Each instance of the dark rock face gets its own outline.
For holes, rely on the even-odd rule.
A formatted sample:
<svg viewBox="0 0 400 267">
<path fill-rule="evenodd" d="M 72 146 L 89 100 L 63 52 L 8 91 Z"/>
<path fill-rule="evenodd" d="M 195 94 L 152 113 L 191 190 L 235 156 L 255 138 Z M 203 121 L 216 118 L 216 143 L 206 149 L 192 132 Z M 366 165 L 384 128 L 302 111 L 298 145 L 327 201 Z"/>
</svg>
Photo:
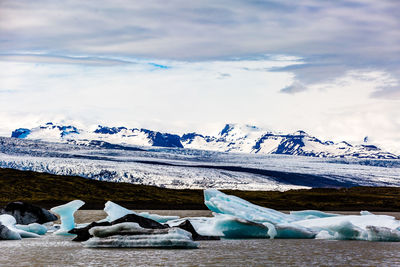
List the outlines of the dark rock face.
<svg viewBox="0 0 400 267">
<path fill-rule="evenodd" d="M 169 226 L 161 224 L 156 221 L 134 214 L 128 214 L 110 223 L 111 222 L 103 222 L 99 223 L 97 222 L 93 222 L 85 227 L 81 228 L 75 228 L 69 231 L 69 233 L 78 235 L 71 241 L 85 241 L 92 237 L 93 236 L 89 234 L 89 230 L 93 227 L 98 226 L 108 226 L 117 224 L 125 222 L 131 222 L 138 223 L 142 228 L 153 229 L 164 229 L 169 228 Z"/>
<path fill-rule="evenodd" d="M 187 231 L 191 233 L 194 241 L 207 240 L 220 240 L 220 237 L 216 236 L 205 236 L 198 234 L 189 220 L 185 220 L 184 222 L 177 226 L 177 227 Z"/>
<path fill-rule="evenodd" d="M 142 228 L 155 229 L 162 229 L 169 228 L 169 226 L 165 225 L 151 219 L 147 218 L 134 214 L 128 214 L 110 223 L 113 225 L 125 222 L 131 222 L 138 223 Z"/>
<path fill-rule="evenodd" d="M 89 233 L 89 231 L 92 227 L 99 226 L 109 226 L 112 224 L 108 222 L 99 222 L 101 223 L 95 222 L 93 222 L 91 223 L 85 227 L 81 228 L 75 228 L 69 231 L 68 233 L 74 234 L 78 235 L 71 241 L 85 241 L 92 237 Z"/>
<path fill-rule="evenodd" d="M 0 214 L 8 214 L 13 216 L 16 220 L 17 224 L 21 224 L 25 225 L 33 223 L 37 223 L 42 224 L 48 222 L 55 221 L 58 219 L 57 216 L 42 208 L 37 206 L 32 205 L 28 203 L 22 202 L 9 202 L 4 208 L 0 210 Z"/>
</svg>

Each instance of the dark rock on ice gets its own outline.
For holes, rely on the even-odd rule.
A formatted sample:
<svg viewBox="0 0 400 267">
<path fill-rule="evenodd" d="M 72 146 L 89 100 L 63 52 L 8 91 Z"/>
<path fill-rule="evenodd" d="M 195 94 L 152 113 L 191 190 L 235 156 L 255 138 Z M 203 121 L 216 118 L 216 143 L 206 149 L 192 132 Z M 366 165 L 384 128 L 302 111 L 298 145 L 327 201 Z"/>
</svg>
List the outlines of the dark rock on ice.
<svg viewBox="0 0 400 267">
<path fill-rule="evenodd" d="M 177 226 L 176 227 L 180 228 L 189 232 L 192 234 L 192 237 L 194 241 L 207 240 L 220 240 L 220 237 L 216 236 L 205 236 L 198 234 L 189 220 L 186 220 Z"/>
<path fill-rule="evenodd" d="M 169 226 L 162 224 L 154 220 L 147 218 L 134 214 L 128 214 L 118 219 L 111 222 L 112 226 L 113 225 L 125 222 L 134 222 L 139 224 L 142 228 L 155 229 L 162 229 L 169 228 Z"/>
<path fill-rule="evenodd" d="M 109 222 L 93 222 L 91 223 L 85 227 L 79 228 L 75 228 L 69 231 L 68 233 L 78 235 L 71 241 L 85 241 L 92 237 L 93 236 L 89 234 L 89 230 L 93 227 L 100 226 L 109 226 L 112 224 Z"/>
<path fill-rule="evenodd" d="M 169 226 L 161 224 L 156 221 L 134 214 L 128 214 L 124 216 L 110 223 L 111 222 L 93 222 L 88 225 L 85 227 L 79 228 L 75 228 L 69 231 L 68 233 L 74 234 L 78 235 L 71 241 L 85 241 L 92 237 L 89 232 L 90 229 L 96 226 L 109 226 L 122 223 L 125 222 L 131 222 L 138 223 L 140 227 L 148 229 L 164 229 L 169 228 Z"/>
<path fill-rule="evenodd" d="M 0 214 L 8 214 L 13 216 L 16 220 L 17 224 L 27 225 L 32 223 L 36 223 L 43 224 L 47 222 L 55 221 L 58 219 L 57 216 L 51 213 L 47 210 L 37 206 L 24 202 L 9 202 L 4 208 L 0 210 Z"/>
<path fill-rule="evenodd" d="M 0 224 L 0 240 L 20 240 L 21 238 L 21 236 L 17 233 L 13 231 L 12 231 L 7 227 L 1 223 Z"/>
</svg>

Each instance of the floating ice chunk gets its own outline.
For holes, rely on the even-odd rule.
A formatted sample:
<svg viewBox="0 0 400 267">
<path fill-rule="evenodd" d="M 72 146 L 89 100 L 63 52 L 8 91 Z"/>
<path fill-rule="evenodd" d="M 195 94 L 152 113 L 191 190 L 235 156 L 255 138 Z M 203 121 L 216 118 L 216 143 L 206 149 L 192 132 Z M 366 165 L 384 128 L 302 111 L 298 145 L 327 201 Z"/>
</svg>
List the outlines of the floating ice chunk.
<svg viewBox="0 0 400 267">
<path fill-rule="evenodd" d="M 37 234 L 29 232 L 16 228 L 16 219 L 12 216 L 7 214 L 4 214 L 0 215 L 0 223 L 5 226 L 11 231 L 16 233 L 22 238 L 34 238 L 41 237 Z"/>
<path fill-rule="evenodd" d="M 270 237 L 268 234 L 269 228 L 263 224 L 259 223 L 252 222 L 247 220 L 228 215 L 216 215 L 212 221 L 212 226 L 211 235 L 216 235 L 221 236 L 225 238 L 266 238 Z"/>
<path fill-rule="evenodd" d="M 340 224 L 343 222 L 347 221 L 356 226 L 366 231 L 367 226 L 373 225 L 379 227 L 385 227 L 391 229 L 395 229 L 400 227 L 400 221 L 396 220 L 393 216 L 381 215 L 365 215 L 361 216 L 357 215 L 346 215 L 348 216 L 326 217 L 328 218 L 311 219 L 293 222 L 293 225 L 298 225 L 312 229 L 328 229 L 333 226 Z"/>
<path fill-rule="evenodd" d="M 300 226 L 296 226 L 289 223 L 284 223 L 286 224 L 281 224 L 275 225 L 275 228 L 277 233 L 275 238 L 288 239 L 310 239 L 315 238 L 317 232 L 305 227 Z"/>
<path fill-rule="evenodd" d="M 334 235 L 330 234 L 327 230 L 321 230 L 315 237 L 315 239 L 333 240 L 334 239 Z"/>
<path fill-rule="evenodd" d="M 109 201 L 108 200 L 105 204 L 105 206 L 104 210 L 107 214 L 107 216 L 105 219 L 106 221 L 111 222 L 120 218 L 128 214 L 134 214 L 136 213 L 119 205 L 113 202 Z"/>
<path fill-rule="evenodd" d="M 19 224 L 15 225 L 15 227 L 21 230 L 22 230 L 33 233 L 40 235 L 42 235 L 46 234 L 47 230 L 46 226 L 36 223 L 32 223 L 28 225 L 21 225 Z"/>
<path fill-rule="evenodd" d="M 137 215 L 139 215 L 146 218 L 151 219 L 160 223 L 165 223 L 171 220 L 175 220 L 181 218 L 178 216 L 163 216 L 156 214 L 151 214 L 147 212 L 141 212 Z"/>
<path fill-rule="evenodd" d="M 85 204 L 86 203 L 80 200 L 75 200 L 66 204 L 55 207 L 54 207 L 50 210 L 60 216 L 61 224 L 60 229 L 54 232 L 54 234 L 61 235 L 72 235 L 67 232 L 69 231 L 75 227 L 74 214 L 79 208 Z"/>
<path fill-rule="evenodd" d="M 393 230 L 393 233 L 398 233 L 394 231 L 400 226 L 400 222 L 391 216 L 381 215 L 365 215 L 361 216 L 355 215 L 349 215 L 347 216 L 341 216 L 299 221 L 292 223 L 292 225 L 305 227 L 320 232 L 317 236 L 317 238 L 329 237 L 327 239 L 346 240 L 376 240 L 380 238 L 373 237 L 369 238 L 370 234 L 372 237 L 374 234 L 372 229 L 376 230 L 376 235 L 379 235 L 379 231 L 375 229 L 387 229 Z M 394 236 L 386 231 L 381 230 L 383 235 Z M 325 233 L 321 233 L 321 231 L 327 231 L 330 237 Z"/>
<path fill-rule="evenodd" d="M 93 235 L 95 237 L 106 237 L 114 235 L 129 235 L 152 234 L 163 234 L 168 233 L 169 228 L 161 229 L 150 229 L 139 227 L 141 226 L 137 223 L 129 222 L 123 222 L 125 223 L 121 223 L 109 226 L 97 226 L 93 227 L 89 230 L 89 234 Z"/>
<path fill-rule="evenodd" d="M 320 218 L 331 217 L 340 216 L 342 215 L 330 213 L 326 213 L 321 211 L 315 210 L 303 210 L 301 211 L 291 211 L 290 214 L 291 215 L 295 217 L 299 220 L 307 219 Z"/>
<path fill-rule="evenodd" d="M 366 229 L 369 241 L 377 241 L 396 242 L 400 242 L 400 231 L 397 230 L 384 227 L 371 226 L 367 226 L 367 229 Z"/>
<path fill-rule="evenodd" d="M 11 230 L 6 226 L 4 225 L 0 222 L 0 240 L 20 240 L 21 238 L 21 236 L 16 232 Z"/>
<path fill-rule="evenodd" d="M 360 215 L 374 215 L 374 214 L 368 211 L 362 211 L 361 210 Z"/>
<path fill-rule="evenodd" d="M 205 205 L 212 211 L 217 213 L 224 214 L 232 215 L 238 218 L 253 222 L 260 223 L 268 222 L 274 224 L 291 222 L 296 220 L 295 217 L 275 210 L 258 206 L 235 196 L 227 195 L 215 189 L 206 189 L 204 191 Z"/>
<path fill-rule="evenodd" d="M 147 212 L 135 213 L 137 212 L 132 211 L 121 206 L 113 202 L 109 201 L 107 201 L 105 205 L 104 211 L 107 213 L 107 218 L 106 216 L 105 221 L 111 222 L 120 218 L 128 214 L 133 214 L 141 216 L 147 218 L 151 219 L 160 223 L 164 223 L 170 220 L 174 220 L 179 218 L 179 216 L 163 216 L 155 214 L 151 214 Z"/>
<path fill-rule="evenodd" d="M 89 233 L 94 236 L 87 241 L 83 242 L 84 246 L 89 247 L 136 247 L 181 248 L 197 248 L 198 244 L 193 241 L 190 233 L 184 230 L 178 228 L 156 229 L 146 229 L 141 227 L 136 223 L 122 223 L 117 225 L 93 227 L 89 231 Z"/>
<path fill-rule="evenodd" d="M 230 196 L 213 189 L 204 190 L 205 199 L 205 203 L 209 209 L 220 215 L 208 219 L 200 218 L 190 220 L 195 228 L 200 234 L 211 235 L 216 235 L 231 238 L 265 237 L 276 238 L 310 238 L 344 240 L 396 241 L 400 241 L 400 221 L 396 220 L 393 216 L 381 215 L 375 215 L 366 211 L 361 212 L 360 215 L 342 215 L 310 210 L 292 212 L 288 215 L 271 209 L 260 207 L 234 196 Z"/>
<path fill-rule="evenodd" d="M 231 215 L 221 214 L 214 214 L 214 217 L 197 217 L 185 218 L 167 222 L 172 227 L 177 226 L 184 222 L 184 221 L 189 220 L 196 232 L 201 235 L 205 236 L 209 236 L 229 238 L 267 238 L 271 237 L 268 234 L 269 229 L 266 225 L 245 220 Z"/>
</svg>

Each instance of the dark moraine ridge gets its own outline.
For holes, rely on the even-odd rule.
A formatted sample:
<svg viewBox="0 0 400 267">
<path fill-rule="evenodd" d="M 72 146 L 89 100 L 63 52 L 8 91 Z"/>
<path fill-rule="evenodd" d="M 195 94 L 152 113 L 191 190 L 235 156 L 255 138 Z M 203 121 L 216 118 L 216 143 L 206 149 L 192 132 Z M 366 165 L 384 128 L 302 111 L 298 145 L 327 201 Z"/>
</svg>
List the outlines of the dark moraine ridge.
<svg viewBox="0 0 400 267">
<path fill-rule="evenodd" d="M 12 201 L 23 201 L 49 208 L 65 203 L 74 199 L 80 199 L 86 202 L 82 209 L 103 209 L 105 201 L 110 200 L 131 209 L 206 209 L 204 202 L 202 190 L 184 190 L 168 189 L 150 186 L 99 181 L 75 176 L 63 176 L 51 174 L 0 168 L 0 206 Z M 316 188 L 308 190 L 290 190 L 285 192 L 269 191 L 254 191 L 222 190 L 227 193 L 238 196 L 258 205 L 281 210 L 289 210 L 312 209 L 346 211 L 357 210 L 384 211 L 400 211 L 400 188 L 392 187 L 352 187 L 350 188 Z"/>
</svg>

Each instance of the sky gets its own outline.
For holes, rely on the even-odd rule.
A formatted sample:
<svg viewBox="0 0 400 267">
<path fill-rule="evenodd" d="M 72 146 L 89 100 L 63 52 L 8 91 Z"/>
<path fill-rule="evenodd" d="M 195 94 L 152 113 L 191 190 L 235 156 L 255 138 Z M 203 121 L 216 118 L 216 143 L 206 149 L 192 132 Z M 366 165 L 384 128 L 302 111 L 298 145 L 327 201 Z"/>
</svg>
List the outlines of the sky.
<svg viewBox="0 0 400 267">
<path fill-rule="evenodd" d="M 100 0 L 94 1 L 0 0 L 0 136 L 10 136 L 12 130 L 20 127 L 31 128 L 47 122 L 74 124 L 80 127 L 92 127 L 96 125 L 139 127 L 176 133 L 196 131 L 205 134 L 215 134 L 227 123 L 245 123 L 280 132 L 293 132 L 301 129 L 324 140 L 362 142 L 365 136 L 385 149 L 400 154 L 400 29 L 400 3 L 396 0 L 379 0 L 329 1 L 313 0 L 293 1 L 289 0 L 203 1 L 144 1 Z"/>
</svg>

